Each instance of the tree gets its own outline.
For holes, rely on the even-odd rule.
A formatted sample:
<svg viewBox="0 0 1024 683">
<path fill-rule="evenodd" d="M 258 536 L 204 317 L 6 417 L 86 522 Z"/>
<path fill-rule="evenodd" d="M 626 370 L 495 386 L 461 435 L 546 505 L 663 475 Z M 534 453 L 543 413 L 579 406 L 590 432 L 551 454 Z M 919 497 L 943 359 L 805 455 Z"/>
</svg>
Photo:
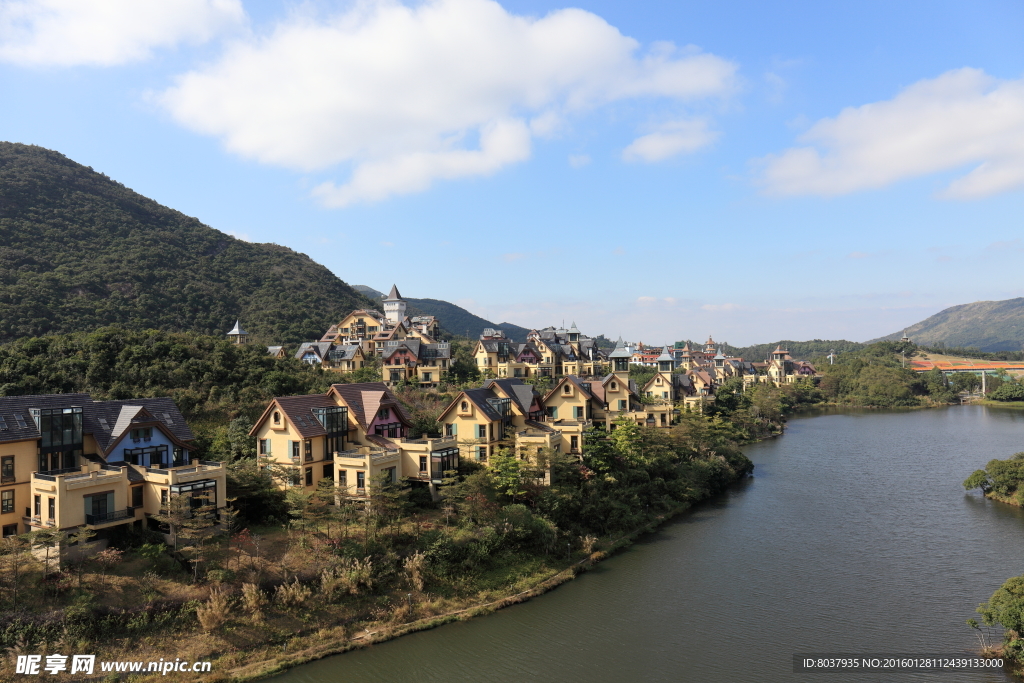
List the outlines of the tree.
<svg viewBox="0 0 1024 683">
<path fill-rule="evenodd" d="M 978 607 L 977 612 L 981 614 L 986 625 L 999 624 L 1006 629 L 1004 636 L 1004 655 L 1019 662 L 1024 660 L 1024 576 L 1017 576 L 1009 579 L 998 589 L 993 594 L 989 600 Z"/>
<path fill-rule="evenodd" d="M 641 429 L 634 421 L 625 416 L 620 416 L 614 423 L 615 427 L 609 435 L 609 439 L 618 455 L 630 466 L 641 464 L 643 460 Z"/>
<path fill-rule="evenodd" d="M 17 536 L 4 537 L 0 543 L 0 551 L 6 559 L 9 569 L 6 575 L 11 576 L 12 606 L 16 610 L 18 606 L 18 597 L 20 574 L 20 568 L 24 554 L 30 546 L 27 535 Z"/>
<path fill-rule="evenodd" d="M 524 472 L 521 460 L 505 448 L 501 448 L 492 456 L 490 464 L 495 488 L 498 492 L 511 498 L 514 504 L 518 497 L 526 493 L 523 486 Z"/>
<path fill-rule="evenodd" d="M 83 569 L 86 558 L 86 549 L 88 545 L 91 545 L 90 540 L 96 536 L 96 532 L 86 526 L 82 526 L 70 536 L 70 541 L 77 547 L 78 555 L 78 588 L 80 589 L 82 585 L 82 579 Z"/>
<path fill-rule="evenodd" d="M 102 571 L 101 576 L 101 583 L 105 583 L 105 576 L 108 571 L 119 563 L 122 559 L 123 552 L 115 548 L 109 547 L 94 555 L 91 559 L 101 566 Z"/>
<path fill-rule="evenodd" d="M 958 373 L 953 377 L 952 386 L 953 391 L 958 393 L 967 392 L 971 392 L 980 387 L 981 381 L 979 377 L 972 373 Z"/>
<path fill-rule="evenodd" d="M 968 491 L 976 488 L 980 489 L 984 493 L 988 493 L 991 488 L 991 483 L 985 470 L 978 469 L 974 472 L 964 481 L 963 485 Z"/>
</svg>

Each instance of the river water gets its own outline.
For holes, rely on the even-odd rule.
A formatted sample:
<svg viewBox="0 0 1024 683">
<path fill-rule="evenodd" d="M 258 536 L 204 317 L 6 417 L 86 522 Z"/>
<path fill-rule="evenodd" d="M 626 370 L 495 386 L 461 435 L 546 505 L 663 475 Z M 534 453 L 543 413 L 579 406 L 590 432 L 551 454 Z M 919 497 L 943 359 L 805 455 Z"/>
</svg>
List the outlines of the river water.
<svg viewBox="0 0 1024 683">
<path fill-rule="evenodd" d="M 1024 510 L 965 493 L 960 482 L 991 459 L 1024 450 L 1024 412 L 969 406 L 933 410 L 844 412 L 791 419 L 785 436 L 744 449 L 755 464 L 755 476 L 659 529 L 628 550 L 545 596 L 485 617 L 443 627 L 305 665 L 274 679 L 275 683 L 309 683 L 381 681 L 478 681 L 499 683 L 529 681 L 865 681 L 1007 682 L 1001 671 L 944 673 L 793 673 L 793 653 L 969 653 L 978 645 L 965 622 L 1006 578 L 1024 573 Z"/>
</svg>

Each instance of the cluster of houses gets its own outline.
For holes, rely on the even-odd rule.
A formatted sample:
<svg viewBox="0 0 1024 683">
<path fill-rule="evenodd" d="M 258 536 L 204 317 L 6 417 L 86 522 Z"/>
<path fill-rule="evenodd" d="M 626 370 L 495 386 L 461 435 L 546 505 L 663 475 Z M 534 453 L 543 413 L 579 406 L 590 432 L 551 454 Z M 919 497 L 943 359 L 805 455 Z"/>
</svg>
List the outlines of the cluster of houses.
<svg viewBox="0 0 1024 683">
<path fill-rule="evenodd" d="M 713 396 L 713 387 L 733 377 L 741 377 L 746 384 L 759 382 L 788 383 L 816 372 L 809 363 L 792 360 L 787 350 L 777 347 L 764 362 L 752 362 L 724 354 L 724 349 L 711 338 L 701 347 L 691 349 L 689 344 L 660 347 L 626 344 L 620 339 L 614 350 L 602 349 L 594 339 L 582 333 L 574 322 L 569 329 L 551 327 L 530 331 L 523 343 L 508 339 L 503 331 L 486 328 L 473 348 L 472 359 L 484 379 L 559 377 L 571 375 L 589 378 L 604 378 L 613 358 L 628 356 L 629 364 L 660 369 L 667 360 L 681 376 L 673 379 L 672 389 L 659 384 L 638 388 L 642 396 L 697 402 Z M 370 359 L 381 358 L 381 380 L 390 388 L 405 384 L 434 389 L 443 382 L 453 363 L 451 345 L 440 339 L 441 327 L 435 316 L 406 316 L 407 306 L 395 284 L 382 302 L 384 311 L 357 309 L 329 328 L 319 341 L 301 343 L 293 358 L 342 373 L 364 368 Z M 237 343 L 247 343 L 248 336 L 238 322 L 227 336 Z M 276 357 L 285 358 L 284 346 L 269 346 L 267 352 Z"/>
<path fill-rule="evenodd" d="M 777 347 L 763 364 L 729 356 L 711 339 L 701 347 L 631 347 L 620 340 L 613 349 L 602 349 L 575 327 L 533 330 L 522 344 L 509 340 L 499 331 L 485 329 L 472 354 L 484 378 L 481 386 L 460 391 L 442 411 L 432 435 L 415 435 L 411 418 L 391 389 L 404 382 L 435 388 L 451 366 L 450 345 L 438 340 L 439 324 L 432 316 L 408 318 L 396 287 L 384 302 L 385 314 L 359 309 L 331 327 L 320 341 L 303 344 L 297 357 L 344 371 L 358 370 L 373 355 L 383 358 L 383 382 L 335 383 L 323 394 L 273 398 L 249 434 L 257 440 L 259 463 L 280 487 L 312 492 L 324 478 L 353 497 L 365 496 L 374 478 L 407 479 L 425 486 L 435 495 L 446 471 L 457 469 L 462 458 L 486 465 L 501 450 L 537 465 L 553 452 L 579 456 L 594 424 L 613 431 L 622 419 L 653 428 L 670 428 L 680 411 L 699 410 L 722 382 L 738 377 L 746 384 L 761 382 L 784 384 L 815 372 L 809 364 L 792 360 L 786 350 Z M 116 528 L 130 525 L 173 533 L 156 520 L 174 495 L 187 495 L 198 505 L 224 506 L 226 498 L 224 465 L 194 458 L 194 436 L 172 400 L 163 398 L 95 402 L 87 393 L 0 398 L 0 528 L 4 537 L 45 529 L 73 531 L 84 526 L 97 531 L 97 550 Z M 639 364 L 654 369 L 641 387 L 630 376 L 630 367 Z M 248 343 L 248 334 L 237 324 L 227 335 L 236 343 Z"/>
</svg>

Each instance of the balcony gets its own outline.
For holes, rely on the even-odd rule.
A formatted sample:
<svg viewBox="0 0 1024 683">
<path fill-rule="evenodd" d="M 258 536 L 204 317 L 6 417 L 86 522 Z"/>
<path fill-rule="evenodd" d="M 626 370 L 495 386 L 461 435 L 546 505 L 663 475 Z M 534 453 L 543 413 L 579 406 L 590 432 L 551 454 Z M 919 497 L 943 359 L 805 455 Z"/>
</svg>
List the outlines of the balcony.
<svg viewBox="0 0 1024 683">
<path fill-rule="evenodd" d="M 99 514 L 86 514 L 85 516 L 87 525 L 96 526 L 129 519 L 134 518 L 134 510 L 125 509 Z"/>
<path fill-rule="evenodd" d="M 194 461 L 192 466 L 183 466 L 162 468 L 150 467 L 139 467 L 148 482 L 171 485 L 209 478 L 223 476 L 224 464 L 216 461 Z"/>
</svg>

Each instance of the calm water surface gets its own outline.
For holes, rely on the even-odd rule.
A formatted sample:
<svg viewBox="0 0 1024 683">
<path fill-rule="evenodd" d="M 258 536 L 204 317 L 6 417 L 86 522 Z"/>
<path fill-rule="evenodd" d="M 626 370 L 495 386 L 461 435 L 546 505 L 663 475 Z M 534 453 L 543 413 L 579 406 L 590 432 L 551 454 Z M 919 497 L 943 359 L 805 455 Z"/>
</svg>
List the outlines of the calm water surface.
<svg viewBox="0 0 1024 683">
<path fill-rule="evenodd" d="M 926 653 L 970 652 L 977 642 L 964 623 L 1006 578 L 1024 573 L 1024 511 L 963 492 L 961 481 L 989 460 L 1024 450 L 1024 412 L 970 406 L 925 411 L 840 413 L 793 419 L 783 437 L 745 449 L 755 464 L 755 477 L 659 530 L 629 550 L 543 597 L 469 622 L 457 623 L 303 666 L 274 679 L 275 683 L 391 681 L 710 681 L 723 682 L 772 681 L 1009 681 L 1002 673 L 794 674 L 793 652 Z"/>
</svg>

